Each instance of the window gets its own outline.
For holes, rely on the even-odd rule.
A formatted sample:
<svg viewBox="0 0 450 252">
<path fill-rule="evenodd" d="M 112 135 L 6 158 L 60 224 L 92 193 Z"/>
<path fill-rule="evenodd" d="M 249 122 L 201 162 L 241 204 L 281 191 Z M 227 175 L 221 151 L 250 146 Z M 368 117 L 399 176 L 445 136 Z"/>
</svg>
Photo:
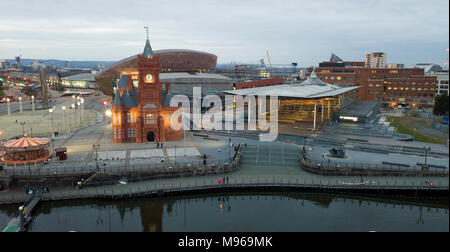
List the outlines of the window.
<svg viewBox="0 0 450 252">
<path fill-rule="evenodd" d="M 151 125 L 155 124 L 155 116 L 151 114 L 145 114 L 145 124 L 147 125 Z"/>
<path fill-rule="evenodd" d="M 128 138 L 135 138 L 136 136 L 136 129 L 134 128 L 128 128 Z"/>
</svg>

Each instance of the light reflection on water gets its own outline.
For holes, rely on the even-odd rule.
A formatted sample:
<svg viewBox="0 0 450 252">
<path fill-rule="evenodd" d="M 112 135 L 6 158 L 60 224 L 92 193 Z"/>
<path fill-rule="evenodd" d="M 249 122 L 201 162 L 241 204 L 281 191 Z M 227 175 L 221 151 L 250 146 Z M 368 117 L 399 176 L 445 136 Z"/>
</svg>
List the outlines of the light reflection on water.
<svg viewBox="0 0 450 252">
<path fill-rule="evenodd" d="M 448 201 L 427 202 L 421 201 L 408 201 L 353 198 L 328 194 L 312 193 L 279 195 L 269 194 L 234 194 L 223 196 L 213 195 L 141 199 L 119 200 L 115 201 L 95 200 L 52 202 L 42 203 L 34 214 L 34 219 L 29 230 L 33 232 L 59 231 L 63 232 L 74 231 L 114 232 L 124 231 L 139 232 L 182 231 L 192 232 L 211 231 L 236 232 L 277 231 L 359 231 L 363 232 L 374 231 L 449 231 Z M 0 206 L 0 228 L 4 228 L 14 214 L 16 206 Z"/>
</svg>

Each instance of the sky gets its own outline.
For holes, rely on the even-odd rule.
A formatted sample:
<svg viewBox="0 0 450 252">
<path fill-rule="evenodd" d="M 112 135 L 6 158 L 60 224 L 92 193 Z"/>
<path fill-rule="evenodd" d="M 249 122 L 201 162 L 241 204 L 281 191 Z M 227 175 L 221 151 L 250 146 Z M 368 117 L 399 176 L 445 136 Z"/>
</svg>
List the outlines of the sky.
<svg viewBox="0 0 450 252">
<path fill-rule="evenodd" d="M 387 62 L 411 65 L 418 63 L 432 63 L 443 65 L 448 56 L 446 50 L 449 46 L 449 0 L 443 0 L 291 0 L 136 0 L 132 1 L 120 0 L 69 0 L 0 0 L 0 58 L 13 58 L 21 53 L 23 58 L 100 61 L 115 61 L 142 52 L 146 38 L 145 25 L 150 26 L 150 40 L 153 49 L 190 49 L 208 52 L 218 56 L 218 63 L 240 62 L 245 63 L 258 63 L 261 58 L 268 62 L 266 51 L 268 51 L 273 64 L 289 64 L 296 61 L 300 67 L 316 66 L 322 61 L 327 61 L 333 52 L 345 61 L 363 61 L 367 52 L 384 51 L 387 55 Z"/>
</svg>

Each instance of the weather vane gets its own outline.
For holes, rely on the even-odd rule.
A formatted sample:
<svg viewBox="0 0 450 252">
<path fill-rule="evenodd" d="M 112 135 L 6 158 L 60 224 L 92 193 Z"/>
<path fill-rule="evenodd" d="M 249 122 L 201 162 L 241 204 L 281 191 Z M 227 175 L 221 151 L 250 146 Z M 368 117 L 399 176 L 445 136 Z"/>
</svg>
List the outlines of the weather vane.
<svg viewBox="0 0 450 252">
<path fill-rule="evenodd" d="M 147 39 L 149 39 L 149 29 L 148 25 L 143 28 L 146 30 L 147 35 Z"/>
</svg>

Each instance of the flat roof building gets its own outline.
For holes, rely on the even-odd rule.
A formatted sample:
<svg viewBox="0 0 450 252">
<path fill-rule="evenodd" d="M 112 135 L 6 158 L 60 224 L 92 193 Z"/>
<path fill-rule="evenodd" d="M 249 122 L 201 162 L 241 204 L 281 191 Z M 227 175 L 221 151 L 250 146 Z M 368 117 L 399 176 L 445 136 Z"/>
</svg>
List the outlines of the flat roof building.
<svg viewBox="0 0 450 252">
<path fill-rule="evenodd" d="M 357 98 L 356 90 L 360 88 L 358 86 L 344 87 L 329 84 L 319 79 L 313 70 L 311 75 L 304 81 L 300 83 L 267 86 L 228 91 L 224 93 L 241 96 L 264 96 L 268 98 L 271 96 L 277 96 L 279 101 L 278 120 L 281 122 L 293 123 L 298 122 L 312 122 L 316 130 L 316 123 L 332 120 L 334 113 L 343 108 L 355 102 Z"/>
<path fill-rule="evenodd" d="M 83 74 L 79 74 L 61 78 L 62 86 L 65 88 L 83 88 L 93 89 L 97 88 L 97 87 L 94 74 L 90 73 L 81 73 Z"/>
</svg>

